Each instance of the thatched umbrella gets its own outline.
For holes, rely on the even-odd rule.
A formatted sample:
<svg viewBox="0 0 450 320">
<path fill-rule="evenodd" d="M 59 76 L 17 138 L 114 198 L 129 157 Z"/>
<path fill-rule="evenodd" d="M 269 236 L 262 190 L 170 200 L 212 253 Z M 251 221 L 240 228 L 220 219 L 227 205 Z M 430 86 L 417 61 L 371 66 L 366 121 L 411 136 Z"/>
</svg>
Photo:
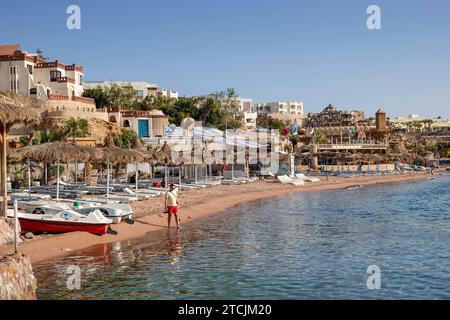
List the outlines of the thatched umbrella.
<svg viewBox="0 0 450 320">
<path fill-rule="evenodd" d="M 43 144 L 28 146 L 18 150 L 19 153 L 23 158 L 36 160 L 40 162 L 49 163 L 57 162 L 57 200 L 59 200 L 60 179 L 59 168 L 60 162 L 64 162 L 68 163 L 75 162 L 85 162 L 99 158 L 101 156 L 96 149 L 88 147 L 76 145 L 76 144 L 65 142 L 51 142 Z"/>
<path fill-rule="evenodd" d="M 27 108 L 22 105 L 18 104 L 12 100 L 8 103 L 5 99 L 5 102 L 0 102 L 0 125 L 2 149 L 1 170 L 2 181 L 1 188 L 3 197 L 2 210 L 4 216 L 6 216 L 7 206 L 7 137 L 10 130 L 14 125 L 21 124 L 38 124 L 41 120 L 40 114 L 33 109 Z"/>
<path fill-rule="evenodd" d="M 140 152 L 135 150 L 116 147 L 114 143 L 113 137 L 110 133 L 107 137 L 106 143 L 104 147 L 100 149 L 102 154 L 102 159 L 106 160 L 107 166 L 107 199 L 109 199 L 110 172 L 110 168 L 111 164 L 128 163 L 142 162 L 144 159 L 144 155 Z"/>
</svg>

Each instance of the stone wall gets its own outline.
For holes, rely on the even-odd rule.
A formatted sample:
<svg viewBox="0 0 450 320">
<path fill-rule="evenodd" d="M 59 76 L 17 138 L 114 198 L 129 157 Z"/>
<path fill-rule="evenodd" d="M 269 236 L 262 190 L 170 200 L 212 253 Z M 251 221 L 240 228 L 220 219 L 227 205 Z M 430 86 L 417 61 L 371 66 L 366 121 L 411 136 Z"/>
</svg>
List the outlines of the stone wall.
<svg viewBox="0 0 450 320">
<path fill-rule="evenodd" d="M 36 295 L 37 281 L 33 273 L 31 263 L 28 257 L 24 255 L 14 255 L 1 258 L 0 256 L 0 300 L 36 300 Z"/>
</svg>

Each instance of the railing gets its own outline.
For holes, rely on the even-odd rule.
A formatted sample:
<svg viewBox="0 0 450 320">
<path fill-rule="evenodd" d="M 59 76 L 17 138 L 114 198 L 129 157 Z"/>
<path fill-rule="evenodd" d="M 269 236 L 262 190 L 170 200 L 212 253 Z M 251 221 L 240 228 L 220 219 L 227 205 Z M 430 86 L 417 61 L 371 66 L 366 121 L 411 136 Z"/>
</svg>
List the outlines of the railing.
<svg viewBox="0 0 450 320">
<path fill-rule="evenodd" d="M 38 63 L 37 63 L 35 67 L 36 68 L 65 68 L 66 66 L 62 64 L 57 61 L 52 62 Z"/>
<path fill-rule="evenodd" d="M 56 94 L 52 94 L 48 95 L 48 97 L 49 100 L 62 100 L 66 101 L 70 100 L 84 103 L 91 104 L 95 105 L 95 100 L 91 98 L 85 97 L 72 96 L 70 99 L 70 97 L 66 95 Z"/>
<path fill-rule="evenodd" d="M 70 83 L 75 84 L 75 79 L 68 77 L 59 77 L 55 78 L 56 81 L 60 83 L 68 83 L 66 82 Z"/>
<path fill-rule="evenodd" d="M 71 66 L 66 66 L 65 69 L 67 71 L 74 71 L 83 72 L 83 68 L 81 66 L 73 65 L 69 65 Z"/>
<path fill-rule="evenodd" d="M 50 94 L 49 96 L 48 94 L 48 99 L 51 100 L 69 100 L 69 96 L 65 95 L 57 94 Z"/>
<path fill-rule="evenodd" d="M 361 149 L 365 148 L 372 149 L 382 149 L 387 148 L 388 145 L 384 143 L 351 143 L 349 144 L 320 144 L 316 146 L 320 149 Z"/>
<path fill-rule="evenodd" d="M 94 104 L 95 106 L 95 100 L 93 98 L 85 97 L 73 96 L 72 99 L 73 101 L 84 102 L 82 103 Z"/>
</svg>

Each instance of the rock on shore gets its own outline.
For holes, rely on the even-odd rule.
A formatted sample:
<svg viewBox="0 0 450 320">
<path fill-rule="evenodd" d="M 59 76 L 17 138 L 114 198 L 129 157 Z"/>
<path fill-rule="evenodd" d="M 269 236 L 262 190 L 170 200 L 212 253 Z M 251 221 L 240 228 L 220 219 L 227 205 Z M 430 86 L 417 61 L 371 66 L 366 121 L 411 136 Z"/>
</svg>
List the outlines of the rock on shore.
<svg viewBox="0 0 450 320">
<path fill-rule="evenodd" d="M 8 244 L 12 244 L 14 240 L 14 236 L 13 227 L 10 223 L 3 218 L 0 218 L 0 246 L 6 245 Z M 20 224 L 18 227 L 18 232 L 20 235 Z M 21 241 L 20 236 L 18 240 L 20 243 Z"/>
<path fill-rule="evenodd" d="M 36 295 L 37 281 L 33 273 L 30 259 L 24 255 L 10 255 L 12 256 L 0 257 L 0 300 L 36 300 Z"/>
</svg>

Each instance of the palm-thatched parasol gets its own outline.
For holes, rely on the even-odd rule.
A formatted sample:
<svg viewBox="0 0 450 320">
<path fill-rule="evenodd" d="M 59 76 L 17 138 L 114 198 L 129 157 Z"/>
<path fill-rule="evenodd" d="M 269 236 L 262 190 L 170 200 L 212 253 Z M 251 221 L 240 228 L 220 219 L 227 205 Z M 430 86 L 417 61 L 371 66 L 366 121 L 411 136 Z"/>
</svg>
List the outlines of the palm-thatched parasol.
<svg viewBox="0 0 450 320">
<path fill-rule="evenodd" d="M 102 155 L 102 159 L 106 160 L 107 166 L 107 199 L 109 200 L 110 171 L 111 164 L 126 163 L 133 163 L 142 162 L 145 158 L 143 154 L 136 150 L 120 148 L 115 146 L 113 136 L 110 134 L 108 134 L 105 146 L 101 150 Z"/>
<path fill-rule="evenodd" d="M 157 158 L 158 162 L 167 165 L 171 162 L 172 156 L 172 149 L 168 143 L 166 142 L 164 142 L 163 146 L 158 150 L 157 154 Z"/>
<path fill-rule="evenodd" d="M 71 163 L 85 162 L 92 160 L 99 159 L 102 155 L 94 148 L 82 146 L 67 142 L 52 142 L 43 144 L 29 146 L 19 149 L 18 152 L 22 158 L 31 159 L 46 163 L 52 163 L 57 162 L 57 200 L 59 199 L 60 183 L 59 168 L 60 162 Z"/>
<path fill-rule="evenodd" d="M 2 209 L 3 215 L 6 216 L 7 202 L 7 137 L 10 130 L 14 125 L 21 124 L 30 124 L 34 123 L 38 124 L 41 120 L 40 114 L 34 110 L 17 103 L 13 100 L 5 100 L 4 102 L 0 102 L 0 125 L 2 149 L 1 170 L 2 168 L 2 182 L 1 186 L 3 198 Z"/>
</svg>

